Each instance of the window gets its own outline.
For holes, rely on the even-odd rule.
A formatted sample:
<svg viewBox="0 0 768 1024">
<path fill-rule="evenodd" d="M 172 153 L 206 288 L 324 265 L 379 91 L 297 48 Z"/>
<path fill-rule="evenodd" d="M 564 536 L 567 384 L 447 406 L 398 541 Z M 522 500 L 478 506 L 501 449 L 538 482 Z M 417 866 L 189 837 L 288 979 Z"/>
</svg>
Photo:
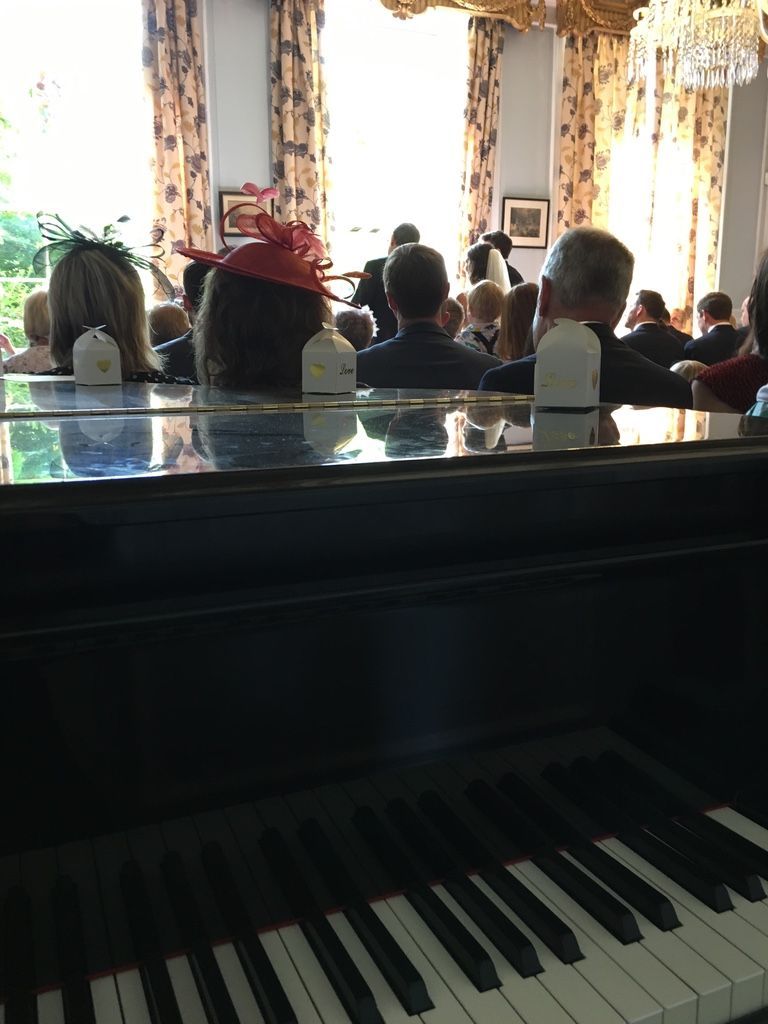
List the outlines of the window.
<svg viewBox="0 0 768 1024">
<path fill-rule="evenodd" d="M 402 222 L 412 222 L 420 229 L 422 241 L 441 251 L 452 280 L 458 267 L 459 202 L 463 151 L 464 116 L 467 88 L 467 15 L 457 10 L 436 8 L 407 21 L 399 21 L 376 0 L 327 0 L 323 41 L 330 120 L 329 151 L 331 156 L 333 233 L 331 244 L 335 270 L 361 269 L 367 260 L 386 255 L 393 227 Z"/>
<path fill-rule="evenodd" d="M 144 86 L 141 60 L 142 40 L 142 0 L 3 0 L 3 16 L 7 42 L 0 67 L 0 331 L 10 334 L 15 345 L 24 343 L 20 325 L 20 303 L 35 283 L 28 260 L 41 243 L 33 215 L 40 211 L 59 214 L 69 225 L 83 224 L 98 230 L 125 214 L 130 218 L 122 235 L 129 244 L 148 243 L 152 217 L 152 113 Z"/>
</svg>

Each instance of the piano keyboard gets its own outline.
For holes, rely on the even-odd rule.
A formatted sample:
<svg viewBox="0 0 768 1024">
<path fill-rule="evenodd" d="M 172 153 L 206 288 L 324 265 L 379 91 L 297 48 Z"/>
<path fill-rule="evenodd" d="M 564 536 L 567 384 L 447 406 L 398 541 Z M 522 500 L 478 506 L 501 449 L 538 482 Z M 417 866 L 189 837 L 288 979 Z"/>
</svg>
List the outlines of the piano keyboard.
<svg viewBox="0 0 768 1024">
<path fill-rule="evenodd" d="M 594 732 L 382 775 L 0 859 L 0 1024 L 464 1024 L 714 1024 L 768 1021 L 768 829 L 729 806 L 702 812 L 705 796 L 610 733 Z"/>
</svg>

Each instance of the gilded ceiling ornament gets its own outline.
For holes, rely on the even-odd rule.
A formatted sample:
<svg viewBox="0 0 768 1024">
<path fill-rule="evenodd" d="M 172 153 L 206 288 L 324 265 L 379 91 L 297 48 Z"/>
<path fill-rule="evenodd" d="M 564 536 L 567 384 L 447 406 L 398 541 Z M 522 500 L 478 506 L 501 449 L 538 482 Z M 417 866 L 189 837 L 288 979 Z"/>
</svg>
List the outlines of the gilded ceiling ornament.
<svg viewBox="0 0 768 1024">
<path fill-rule="evenodd" d="M 545 0 L 381 0 L 382 5 L 392 12 L 395 17 L 404 20 L 421 13 L 427 9 L 441 6 L 455 8 L 484 17 L 500 19 L 521 31 L 527 31 L 536 21 L 543 29 L 546 15 Z"/>
<path fill-rule="evenodd" d="M 557 0 L 557 35 L 573 33 L 581 35 L 596 31 L 618 34 L 628 36 L 634 24 L 633 11 L 638 4 L 636 0 Z"/>
</svg>

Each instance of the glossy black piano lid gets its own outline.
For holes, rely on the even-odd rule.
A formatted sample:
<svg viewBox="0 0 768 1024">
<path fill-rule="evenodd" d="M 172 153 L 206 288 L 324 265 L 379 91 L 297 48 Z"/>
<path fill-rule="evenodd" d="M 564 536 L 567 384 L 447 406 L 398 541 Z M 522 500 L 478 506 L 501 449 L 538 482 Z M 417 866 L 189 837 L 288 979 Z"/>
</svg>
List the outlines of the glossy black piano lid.
<svg viewBox="0 0 768 1024">
<path fill-rule="evenodd" d="M 593 424 L 538 414 L 507 396 L 376 392 L 357 400 L 277 408 L 264 397 L 130 385 L 120 388 L 127 411 L 93 413 L 92 389 L 81 398 L 70 382 L 25 384 L 6 378 L 0 428 L 0 539 L 3 562 L 0 638 L 3 700 L 0 795 L 17 832 L 54 840 L 240 797 L 272 793 L 382 765 L 585 722 L 627 720 L 661 744 L 706 758 L 727 789 L 742 783 L 756 767 L 765 717 L 760 686 L 765 662 L 763 565 L 766 539 L 768 438 L 749 436 L 741 418 L 670 410 L 602 410 Z"/>
</svg>

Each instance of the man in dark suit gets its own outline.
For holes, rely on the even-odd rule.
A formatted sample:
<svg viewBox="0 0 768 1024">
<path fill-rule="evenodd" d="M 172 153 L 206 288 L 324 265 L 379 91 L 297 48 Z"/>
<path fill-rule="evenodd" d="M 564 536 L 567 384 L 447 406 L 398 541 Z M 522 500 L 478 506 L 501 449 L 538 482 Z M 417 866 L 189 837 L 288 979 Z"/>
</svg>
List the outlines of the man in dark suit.
<svg viewBox="0 0 768 1024">
<path fill-rule="evenodd" d="M 624 310 L 634 268 L 634 257 L 620 241 L 607 232 L 589 226 L 566 231 L 550 250 L 540 276 L 538 302 L 533 324 L 533 340 L 536 347 L 558 318 L 566 318 L 582 322 L 596 334 L 601 344 L 600 401 L 605 403 L 688 408 L 692 406 L 691 387 L 685 379 L 654 363 L 626 346 L 613 332 Z M 479 389 L 526 394 L 534 394 L 535 354 L 490 371 L 482 379 Z"/>
<path fill-rule="evenodd" d="M 683 345 L 663 324 L 663 319 L 666 308 L 662 297 L 658 292 L 641 289 L 638 293 L 626 316 L 625 325 L 630 329 L 630 333 L 623 336 L 622 340 L 628 347 L 661 366 L 668 368 L 684 358 Z"/>
<path fill-rule="evenodd" d="M 360 351 L 357 358 L 358 380 L 372 387 L 475 390 L 486 369 L 502 365 L 496 357 L 475 351 L 454 341 L 442 327 L 445 317 L 441 306 L 448 294 L 449 284 L 443 257 L 434 249 L 415 243 L 409 243 L 393 249 L 384 266 L 383 281 L 389 305 L 397 319 L 398 329 L 394 338 Z"/>
<path fill-rule="evenodd" d="M 517 269 L 509 264 L 508 260 L 512 249 L 512 240 L 510 236 L 503 231 L 498 230 L 483 234 L 480 240 L 488 242 L 501 252 L 507 266 L 510 288 L 523 282 L 523 277 Z"/>
<path fill-rule="evenodd" d="M 383 281 L 383 272 L 387 257 L 384 257 L 366 262 L 364 269 L 365 273 L 370 274 L 370 278 L 361 280 L 354 294 L 353 301 L 361 306 L 366 304 L 371 310 L 377 323 L 377 333 L 370 344 L 374 345 L 389 339 L 397 333 L 397 321 L 387 302 Z M 408 243 L 417 243 L 420 239 L 420 231 L 412 223 L 402 223 L 394 229 L 390 242 L 388 253 L 392 252 L 396 247 Z"/>
<path fill-rule="evenodd" d="M 163 371 L 177 377 L 188 378 L 197 382 L 194 347 L 192 341 L 193 330 L 191 329 L 183 335 L 158 346 L 156 350 L 164 359 Z M 184 268 L 182 279 L 184 294 L 184 307 L 193 325 L 202 296 L 203 283 L 211 267 L 191 260 Z"/>
<path fill-rule="evenodd" d="M 701 332 L 701 336 L 685 345 L 685 358 L 699 361 L 709 366 L 734 357 L 739 343 L 739 336 L 730 321 L 732 314 L 732 300 L 727 294 L 720 292 L 710 292 L 697 302 L 698 326 Z"/>
</svg>

